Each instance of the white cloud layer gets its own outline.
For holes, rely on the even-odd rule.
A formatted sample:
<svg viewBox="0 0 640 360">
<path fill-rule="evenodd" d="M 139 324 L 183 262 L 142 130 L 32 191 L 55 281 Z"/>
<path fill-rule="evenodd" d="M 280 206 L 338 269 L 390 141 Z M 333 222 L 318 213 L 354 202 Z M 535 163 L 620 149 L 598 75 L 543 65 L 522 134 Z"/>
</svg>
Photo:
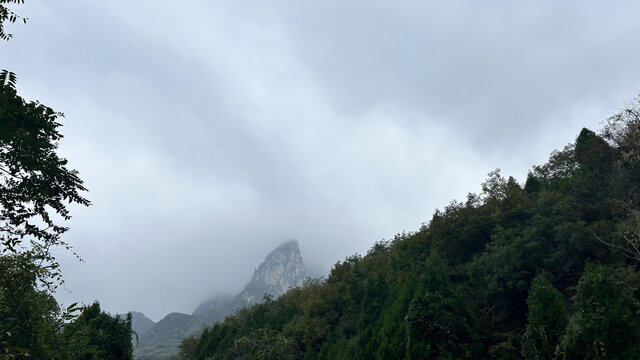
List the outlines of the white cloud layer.
<svg viewBox="0 0 640 360">
<path fill-rule="evenodd" d="M 635 45 L 640 29 L 640 4 L 633 0 L 606 4 L 595 1 L 449 1 L 445 2 L 401 1 L 225 1 L 221 2 L 117 1 L 32 1 L 14 9 L 30 19 L 27 25 L 10 25 L 15 39 L 0 46 L 1 66 L 18 73 L 20 93 L 65 113 L 61 151 L 86 182 L 93 207 L 75 208 L 68 239 L 87 262 L 79 263 L 60 251 L 68 291 L 57 294 L 63 302 L 99 300 L 112 313 L 140 310 L 157 320 L 171 311 L 191 312 L 200 301 L 217 292 L 237 292 L 269 251 L 287 239 L 298 238 L 307 266 L 325 272 L 333 263 L 356 252 L 364 253 L 375 241 L 418 228 L 439 207 L 478 190 L 486 174 L 497 167 L 522 181 L 531 165 L 544 162 L 551 151 L 573 140 L 583 126 L 593 128 L 640 91 L 640 53 Z"/>
</svg>

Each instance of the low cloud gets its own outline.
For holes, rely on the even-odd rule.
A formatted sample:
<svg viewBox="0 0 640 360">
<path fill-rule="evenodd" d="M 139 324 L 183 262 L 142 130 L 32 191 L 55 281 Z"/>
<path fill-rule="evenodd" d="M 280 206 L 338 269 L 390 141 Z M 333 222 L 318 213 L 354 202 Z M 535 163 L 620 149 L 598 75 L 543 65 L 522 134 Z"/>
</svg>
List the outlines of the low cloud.
<svg viewBox="0 0 640 360">
<path fill-rule="evenodd" d="M 356 252 L 364 253 L 374 242 L 403 231 L 416 230 L 438 208 L 479 189 L 486 174 L 497 167 L 522 181 L 531 165 L 544 162 L 550 152 L 573 140 L 582 126 L 598 128 L 601 121 L 639 92 L 640 54 L 633 45 L 640 30 L 637 3 L 629 1 L 606 6 L 598 2 L 562 3 L 553 2 L 455 1 L 444 4 L 413 2 L 282 2 L 239 1 L 216 3 L 198 1 L 176 7 L 175 2 L 159 1 L 90 3 L 73 1 L 57 4 L 31 2 L 15 9 L 31 19 L 25 26 L 11 26 L 16 38 L 0 47 L 4 67 L 18 73 L 20 93 L 65 113 L 61 151 L 85 181 L 93 207 L 74 209 L 67 238 L 87 262 L 79 263 L 60 250 L 68 291 L 57 294 L 63 302 L 98 300 L 114 314 L 138 309 L 156 320 L 173 311 L 191 312 L 200 301 L 216 293 L 238 292 L 267 253 L 284 240 L 297 239 L 308 267 L 326 273 L 332 264 Z"/>
</svg>

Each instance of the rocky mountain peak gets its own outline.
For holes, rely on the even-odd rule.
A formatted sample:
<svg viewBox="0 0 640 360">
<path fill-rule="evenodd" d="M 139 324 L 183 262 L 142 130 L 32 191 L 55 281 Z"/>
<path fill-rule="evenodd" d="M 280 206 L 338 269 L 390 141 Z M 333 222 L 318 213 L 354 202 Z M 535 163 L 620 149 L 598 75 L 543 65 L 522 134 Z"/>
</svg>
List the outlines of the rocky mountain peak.
<svg viewBox="0 0 640 360">
<path fill-rule="evenodd" d="M 282 244 L 267 255 L 263 263 L 255 270 L 251 280 L 237 297 L 244 306 L 250 305 L 261 301 L 265 293 L 276 298 L 283 294 L 291 287 L 299 286 L 306 279 L 307 275 L 297 241 L 292 240 Z"/>
</svg>

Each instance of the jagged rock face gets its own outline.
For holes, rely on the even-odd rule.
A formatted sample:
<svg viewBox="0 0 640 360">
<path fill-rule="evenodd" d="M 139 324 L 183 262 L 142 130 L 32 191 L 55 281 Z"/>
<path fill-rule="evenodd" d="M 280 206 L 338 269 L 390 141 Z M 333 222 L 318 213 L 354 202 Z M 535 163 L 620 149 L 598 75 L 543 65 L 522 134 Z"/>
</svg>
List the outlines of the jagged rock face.
<svg viewBox="0 0 640 360">
<path fill-rule="evenodd" d="M 262 264 L 255 270 L 251 281 L 247 284 L 242 292 L 236 297 L 244 307 L 262 301 L 264 295 L 267 294 L 276 298 L 285 293 L 289 288 L 301 285 L 307 276 L 299 249 L 298 243 L 294 240 L 281 245 L 270 253 Z"/>
</svg>

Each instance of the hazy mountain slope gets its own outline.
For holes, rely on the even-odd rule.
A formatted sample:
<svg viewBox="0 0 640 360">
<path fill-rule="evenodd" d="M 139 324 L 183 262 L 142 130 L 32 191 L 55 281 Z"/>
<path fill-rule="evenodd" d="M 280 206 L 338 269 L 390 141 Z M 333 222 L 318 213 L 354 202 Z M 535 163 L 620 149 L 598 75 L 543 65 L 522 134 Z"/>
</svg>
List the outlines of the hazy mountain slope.
<svg viewBox="0 0 640 360">
<path fill-rule="evenodd" d="M 150 329 L 156 324 L 144 314 L 136 311 L 131 311 L 132 319 L 132 328 L 139 338 L 143 337 L 147 332 Z M 126 318 L 126 314 L 120 316 L 123 318 Z"/>
<path fill-rule="evenodd" d="M 264 295 L 267 294 L 274 298 L 279 297 L 290 288 L 301 285 L 307 276 L 297 241 L 293 240 L 282 244 L 272 251 L 258 267 L 254 272 L 251 280 L 247 283 L 242 291 L 234 297 L 226 296 L 218 296 L 201 303 L 194 311 L 192 315 L 177 313 L 171 313 L 144 332 L 144 336 L 140 336 L 140 343 L 135 349 L 136 359 L 167 359 L 176 353 L 178 344 L 186 336 L 199 333 L 204 328 L 222 320 L 227 316 L 246 306 L 262 302 Z"/>
<path fill-rule="evenodd" d="M 200 316 L 216 310 L 222 307 L 227 303 L 231 301 L 233 298 L 232 296 L 224 295 L 220 295 L 212 298 L 202 303 L 193 311 L 192 315 L 196 316 Z"/>
<path fill-rule="evenodd" d="M 140 339 L 139 345 L 135 348 L 134 352 L 137 359 L 168 359 L 175 354 L 175 350 L 183 338 L 187 335 L 189 330 L 197 319 L 197 317 L 191 315 L 179 313 L 171 313 L 158 322 L 145 333 Z"/>
</svg>

